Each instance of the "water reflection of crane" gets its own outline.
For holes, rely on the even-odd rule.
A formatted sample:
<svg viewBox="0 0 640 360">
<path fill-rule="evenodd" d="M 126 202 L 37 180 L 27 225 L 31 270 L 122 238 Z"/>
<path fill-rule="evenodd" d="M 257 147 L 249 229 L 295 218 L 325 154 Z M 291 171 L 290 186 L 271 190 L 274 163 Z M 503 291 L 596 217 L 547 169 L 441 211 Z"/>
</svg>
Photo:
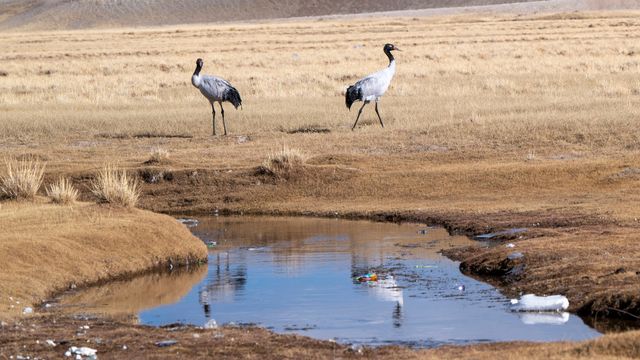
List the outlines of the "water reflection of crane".
<svg viewBox="0 0 640 360">
<path fill-rule="evenodd" d="M 244 290 L 247 280 L 247 268 L 245 262 L 242 258 L 234 262 L 234 266 L 231 265 L 229 253 L 217 253 L 215 260 L 215 265 L 209 265 L 209 274 L 203 287 L 199 291 L 199 301 L 203 308 L 205 317 L 209 320 L 211 313 L 211 304 L 217 302 L 232 298 L 236 293 Z"/>
<path fill-rule="evenodd" d="M 396 302 L 392 312 L 392 318 L 393 326 L 397 328 L 401 327 L 403 322 L 403 289 L 397 285 L 397 281 L 390 275 L 366 285 L 369 294 L 381 301 Z M 383 251 L 366 254 L 359 254 L 354 247 L 351 253 L 351 266 L 352 278 L 359 276 L 368 272 L 372 269 L 383 266 L 385 260 Z"/>
</svg>

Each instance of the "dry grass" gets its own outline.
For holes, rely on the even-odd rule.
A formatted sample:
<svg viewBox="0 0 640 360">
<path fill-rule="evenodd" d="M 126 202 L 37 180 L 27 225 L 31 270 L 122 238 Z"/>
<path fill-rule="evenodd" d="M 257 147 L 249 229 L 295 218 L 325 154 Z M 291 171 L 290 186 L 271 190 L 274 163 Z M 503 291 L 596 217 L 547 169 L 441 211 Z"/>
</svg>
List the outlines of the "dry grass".
<svg viewBox="0 0 640 360">
<path fill-rule="evenodd" d="M 70 205 L 75 203 L 79 195 L 78 191 L 68 179 L 64 178 L 60 178 L 58 181 L 48 186 L 46 192 L 51 201 L 57 204 L 64 205 Z"/>
<path fill-rule="evenodd" d="M 0 176 L 0 194 L 10 199 L 34 199 L 42 183 L 44 174 L 45 164 L 35 159 L 28 159 L 22 160 L 10 159 L 5 161 L 5 170 L 6 174 Z"/>
<path fill-rule="evenodd" d="M 169 158 L 169 151 L 161 147 L 153 147 L 151 150 L 149 160 L 146 162 L 151 163 L 160 163 L 165 162 L 170 159 Z"/>
<path fill-rule="evenodd" d="M 224 76 L 237 87 L 245 101 L 244 111 L 227 110 L 226 117 L 230 134 L 270 134 L 319 125 L 332 131 L 323 138 L 328 142 L 343 142 L 356 114 L 345 109 L 342 90 L 362 76 L 387 65 L 381 46 L 389 41 L 404 49 L 397 55 L 398 71 L 391 87 L 379 105 L 386 127 L 384 133 L 403 141 L 403 131 L 411 132 L 414 141 L 460 149 L 487 150 L 502 148 L 572 147 L 594 149 L 636 147 L 639 140 L 635 126 L 640 110 L 637 105 L 640 92 L 640 49 L 633 34 L 640 31 L 637 13 L 628 12 L 574 19 L 543 19 L 496 16 L 440 18 L 393 18 L 313 21 L 278 24 L 188 25 L 164 28 L 0 34 L 5 51 L 0 56 L 0 68 L 11 74 L 0 83 L 0 141 L 21 143 L 46 142 L 81 134 L 85 138 L 105 134 L 134 136 L 141 133 L 205 136 L 211 131 L 211 108 L 189 81 L 197 57 L 205 58 L 204 72 Z M 363 124 L 375 124 L 373 108 L 366 107 L 362 118 Z M 376 126 L 365 127 L 357 133 L 383 133 Z M 213 37 L 219 40 L 214 50 L 206 40 Z"/>
<path fill-rule="evenodd" d="M 92 192 L 97 197 L 100 202 L 108 203 L 113 205 L 127 207 L 135 207 L 140 196 L 140 186 L 137 178 L 128 175 L 126 170 L 119 169 L 112 165 L 108 165 L 101 169 L 92 183 Z"/>
<path fill-rule="evenodd" d="M 260 171 L 282 179 L 289 179 L 293 175 L 301 170 L 305 163 L 306 157 L 301 151 L 284 146 L 283 146 L 281 150 L 271 153 L 263 162 L 260 168 Z"/>
<path fill-rule="evenodd" d="M 141 272 L 166 263 L 172 259 L 176 265 L 186 261 L 206 258 L 207 250 L 202 241 L 196 238 L 183 226 L 168 216 L 135 209 L 120 211 L 82 202 L 69 207 L 46 204 L 20 203 L 5 203 L 0 212 L 0 261 L 4 264 L 0 277 L 0 318 L 21 314 L 22 308 L 46 299 L 53 292 L 67 289 L 70 284 L 82 285 L 104 279 L 108 277 Z"/>
</svg>

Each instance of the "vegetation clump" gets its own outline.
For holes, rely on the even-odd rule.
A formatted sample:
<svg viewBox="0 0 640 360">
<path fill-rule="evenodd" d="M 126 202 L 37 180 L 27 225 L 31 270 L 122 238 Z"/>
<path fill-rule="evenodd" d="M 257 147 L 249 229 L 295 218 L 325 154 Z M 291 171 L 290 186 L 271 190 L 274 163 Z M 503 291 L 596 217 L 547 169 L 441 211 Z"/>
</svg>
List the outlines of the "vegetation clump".
<svg viewBox="0 0 640 360">
<path fill-rule="evenodd" d="M 5 160 L 5 175 L 0 176 L 0 196 L 11 199 L 34 199 L 42 183 L 44 174 L 45 164 L 35 159 L 17 160 L 15 159 Z"/>
<path fill-rule="evenodd" d="M 75 203 L 77 199 L 79 194 L 77 189 L 73 186 L 71 182 L 65 178 L 60 178 L 58 181 L 52 184 L 46 189 L 47 195 L 51 200 L 54 203 L 62 205 L 69 205 Z"/>
<path fill-rule="evenodd" d="M 146 163 L 160 163 L 168 161 L 169 157 L 169 151 L 161 147 L 155 147 L 151 149 L 149 161 L 148 159 Z"/>
<path fill-rule="evenodd" d="M 301 171 L 306 161 L 306 157 L 303 153 L 296 149 L 294 149 L 284 146 L 281 150 L 273 153 L 268 156 L 259 168 L 259 173 L 267 174 L 282 179 L 290 179 L 295 174 Z"/>
<path fill-rule="evenodd" d="M 134 177 L 129 176 L 125 170 L 119 169 L 112 165 L 107 165 L 99 172 L 92 183 L 91 190 L 93 194 L 97 197 L 100 202 L 107 203 L 118 206 L 129 207 L 135 207 L 140 197 L 140 186 L 138 180 Z"/>
</svg>

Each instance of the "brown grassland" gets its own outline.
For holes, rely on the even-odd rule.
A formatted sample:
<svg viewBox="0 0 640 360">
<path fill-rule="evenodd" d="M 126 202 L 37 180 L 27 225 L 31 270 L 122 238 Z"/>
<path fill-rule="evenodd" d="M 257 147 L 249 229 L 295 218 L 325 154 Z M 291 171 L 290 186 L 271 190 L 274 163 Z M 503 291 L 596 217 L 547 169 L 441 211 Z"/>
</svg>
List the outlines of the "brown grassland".
<svg viewBox="0 0 640 360">
<path fill-rule="evenodd" d="M 512 227 L 529 228 L 521 238 L 511 240 L 526 257 L 517 263 L 504 260 L 509 251 L 503 245 L 484 249 L 458 249 L 449 253 L 470 273 L 489 277 L 507 293 L 567 294 L 573 311 L 603 316 L 640 315 L 640 205 L 640 12 L 627 11 L 518 16 L 504 15 L 307 20 L 273 24 L 190 25 L 167 27 L 73 31 L 0 33 L 0 155 L 36 158 L 46 163 L 45 185 L 67 175 L 81 192 L 80 200 L 91 199 L 90 183 L 103 164 L 114 163 L 137 173 L 144 182 L 138 206 L 158 212 L 204 214 L 217 210 L 223 213 L 300 214 L 440 224 L 457 233 L 475 234 Z M 516 344 L 450 348 L 420 353 L 383 349 L 371 356 L 420 356 L 494 358 L 497 353 L 506 357 L 638 357 L 638 333 L 630 332 L 580 344 Z M 404 50 L 396 54 L 399 71 L 379 107 L 387 128 L 380 129 L 371 106 L 366 108 L 357 130 L 350 130 L 357 112 L 347 112 L 342 93 L 347 85 L 387 64 L 381 46 L 390 41 Z M 226 118 L 230 136 L 211 137 L 211 109 L 189 80 L 198 56 L 205 60 L 204 72 L 226 77 L 243 94 L 243 109 L 235 111 L 227 104 Z M 300 150 L 306 159 L 284 178 L 259 170 L 266 158 L 284 147 Z M 305 347 L 318 356 L 350 356 L 346 349 L 320 342 L 316 348 L 302 340 L 272 335 L 271 341 L 285 341 L 290 352 L 269 354 L 274 357 L 299 357 Z M 104 330 L 142 337 L 140 328 L 122 326 Z M 3 332 L 5 340 L 19 345 L 20 333 Z M 13 212 L 16 205 L 1 203 L 0 216 Z M 148 158 L 159 147 L 169 152 L 157 160 Z M 507 275 L 520 262 L 526 270 L 518 276 Z M 253 344 L 257 339 L 237 335 L 240 343 Z M 164 331 L 147 329 L 149 335 Z"/>
</svg>

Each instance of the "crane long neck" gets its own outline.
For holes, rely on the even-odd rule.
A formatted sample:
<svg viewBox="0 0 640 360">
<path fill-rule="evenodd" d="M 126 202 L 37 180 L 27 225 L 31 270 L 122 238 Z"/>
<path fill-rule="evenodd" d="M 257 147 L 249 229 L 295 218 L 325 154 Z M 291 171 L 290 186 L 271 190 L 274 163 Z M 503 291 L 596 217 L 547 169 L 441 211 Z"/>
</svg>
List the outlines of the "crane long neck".
<svg viewBox="0 0 640 360">
<path fill-rule="evenodd" d="M 199 76 L 200 70 L 201 72 L 202 67 L 199 63 L 198 65 L 197 63 L 196 68 L 193 74 L 195 76 Z"/>
<path fill-rule="evenodd" d="M 388 49 L 384 49 L 385 54 L 386 54 L 389 59 L 389 63 L 391 64 L 395 59 L 394 58 L 390 51 Z"/>
</svg>

